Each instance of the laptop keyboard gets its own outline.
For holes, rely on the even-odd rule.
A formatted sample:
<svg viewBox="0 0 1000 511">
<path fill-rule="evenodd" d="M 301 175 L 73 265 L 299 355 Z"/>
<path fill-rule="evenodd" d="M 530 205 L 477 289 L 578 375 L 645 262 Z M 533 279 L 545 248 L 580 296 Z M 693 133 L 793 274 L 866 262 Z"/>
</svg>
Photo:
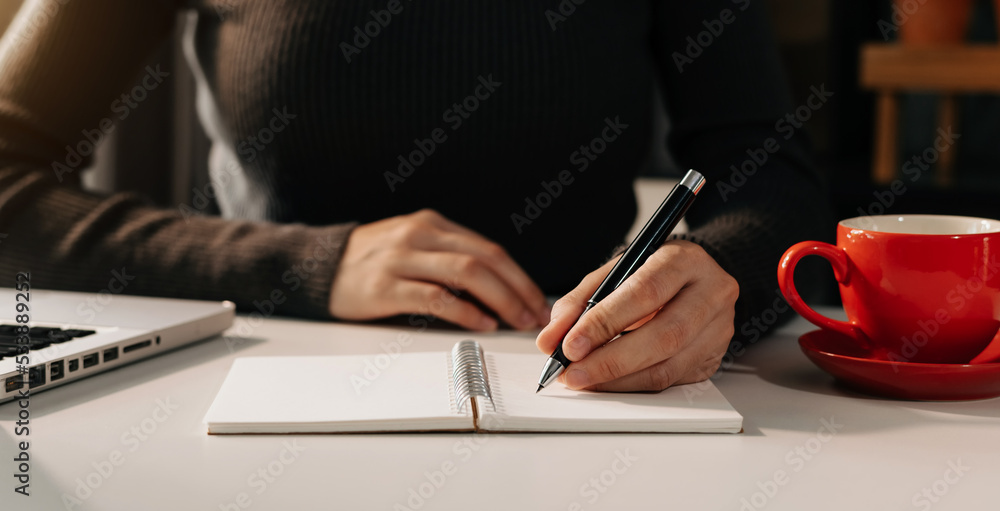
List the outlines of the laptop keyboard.
<svg viewBox="0 0 1000 511">
<path fill-rule="evenodd" d="M 56 327 L 30 327 L 29 332 L 29 351 L 43 349 L 53 344 L 59 344 L 74 339 L 88 336 L 97 333 L 93 330 L 71 329 L 64 329 Z M 15 357 L 23 345 L 16 342 L 18 329 L 22 326 L 13 324 L 0 324 L 0 360 L 6 357 Z"/>
</svg>

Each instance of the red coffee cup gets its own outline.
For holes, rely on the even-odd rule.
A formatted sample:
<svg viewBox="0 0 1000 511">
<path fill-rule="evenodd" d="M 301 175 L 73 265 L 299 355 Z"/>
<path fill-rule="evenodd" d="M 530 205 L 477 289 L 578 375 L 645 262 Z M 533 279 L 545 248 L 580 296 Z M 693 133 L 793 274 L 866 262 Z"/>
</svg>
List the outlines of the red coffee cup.
<svg viewBox="0 0 1000 511">
<path fill-rule="evenodd" d="M 939 363 L 966 363 L 986 347 L 1000 328 L 1000 221 L 982 218 L 933 215 L 886 215 L 853 218 L 838 222 L 836 246 L 816 241 L 801 242 L 789 248 L 783 256 L 778 269 L 779 287 L 793 309 L 809 321 L 823 328 L 842 333 L 874 352 L 872 356 L 897 361 Z M 848 321 L 839 321 L 821 315 L 804 303 L 796 289 L 793 277 L 795 265 L 806 255 L 820 255 L 832 264 Z"/>
</svg>

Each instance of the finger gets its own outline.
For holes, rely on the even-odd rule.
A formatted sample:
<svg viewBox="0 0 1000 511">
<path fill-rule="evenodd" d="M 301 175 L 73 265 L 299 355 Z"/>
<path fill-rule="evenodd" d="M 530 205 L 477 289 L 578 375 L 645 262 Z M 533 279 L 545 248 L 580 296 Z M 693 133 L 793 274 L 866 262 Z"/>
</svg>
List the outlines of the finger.
<svg viewBox="0 0 1000 511">
<path fill-rule="evenodd" d="M 719 299 L 713 286 L 702 285 L 687 287 L 680 291 L 675 298 L 664 306 L 660 313 L 644 326 L 589 354 L 569 367 L 566 377 L 566 384 L 573 388 L 582 388 L 614 380 L 650 367 L 659 362 L 675 356 L 694 342 L 717 316 L 728 316 L 731 322 L 731 315 L 722 310 L 726 302 Z"/>
<path fill-rule="evenodd" d="M 479 235 L 469 236 L 464 236 L 460 234 L 449 233 L 438 237 L 437 242 L 442 244 L 444 248 L 472 255 L 484 261 L 516 291 L 521 299 L 527 304 L 536 315 L 539 324 L 545 324 L 549 321 L 550 310 L 545 295 L 526 272 L 511 257 L 501 246 Z"/>
<path fill-rule="evenodd" d="M 481 236 L 477 232 L 451 220 L 435 210 L 431 209 L 424 209 L 413 213 L 414 216 L 427 222 L 443 231 L 473 236 Z"/>
<path fill-rule="evenodd" d="M 432 315 L 470 330 L 481 331 L 491 331 L 497 328 L 497 321 L 472 304 L 459 298 L 446 289 L 438 285 L 419 281 L 405 280 L 398 283 L 394 290 L 397 296 L 397 301 L 400 305 L 397 314 L 411 314 Z"/>
<path fill-rule="evenodd" d="M 488 266 L 474 256 L 449 252 L 434 252 L 414 251 L 394 260 L 392 272 L 403 278 L 441 284 L 470 293 L 486 307 L 495 312 L 508 324 L 520 329 L 530 329 L 538 326 L 538 320 L 535 314 L 520 298 L 515 291 Z"/>
<path fill-rule="evenodd" d="M 428 236 L 420 238 L 414 248 L 433 251 L 453 252 L 471 255 L 484 262 L 517 293 L 518 297 L 531 311 L 537 324 L 542 325 L 548 322 L 550 313 L 545 295 L 527 274 L 510 256 L 501 246 L 476 233 L 463 229 L 463 231 L 441 232 L 434 236 Z"/>
<path fill-rule="evenodd" d="M 666 304 L 686 285 L 696 277 L 691 270 L 690 257 L 682 253 L 683 248 L 677 245 L 664 245 L 652 255 L 647 262 L 603 300 L 583 316 L 580 320 L 568 333 L 563 347 L 564 353 L 571 361 L 581 360 L 595 349 Z"/>
<path fill-rule="evenodd" d="M 732 324 L 720 319 L 714 322 L 699 337 L 694 343 L 674 356 L 642 370 L 611 381 L 590 386 L 588 390 L 615 392 L 658 391 L 674 385 L 700 382 L 712 376 L 718 369 L 732 333 Z"/>
<path fill-rule="evenodd" d="M 587 302 L 616 261 L 611 261 L 598 269 L 585 276 L 579 285 L 554 303 L 552 307 L 551 319 L 539 334 L 536 340 L 536 344 L 541 351 L 546 354 L 552 353 L 563 339 L 572 326 L 576 323 L 586 306 Z"/>
</svg>

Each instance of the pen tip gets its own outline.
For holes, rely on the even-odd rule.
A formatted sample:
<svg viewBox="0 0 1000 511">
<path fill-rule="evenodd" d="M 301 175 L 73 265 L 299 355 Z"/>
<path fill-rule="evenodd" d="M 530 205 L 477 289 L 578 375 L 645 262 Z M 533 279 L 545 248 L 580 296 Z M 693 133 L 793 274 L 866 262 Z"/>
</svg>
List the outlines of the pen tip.
<svg viewBox="0 0 1000 511">
<path fill-rule="evenodd" d="M 539 385 L 536 391 L 536 395 L 538 393 L 544 388 L 543 385 Z"/>
</svg>

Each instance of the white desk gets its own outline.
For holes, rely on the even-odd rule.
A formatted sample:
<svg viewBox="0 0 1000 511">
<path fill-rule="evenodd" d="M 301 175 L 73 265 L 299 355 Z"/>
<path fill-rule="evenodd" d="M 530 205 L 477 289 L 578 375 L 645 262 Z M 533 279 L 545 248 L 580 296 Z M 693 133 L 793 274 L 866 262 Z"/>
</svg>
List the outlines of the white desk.
<svg viewBox="0 0 1000 511">
<path fill-rule="evenodd" d="M 795 336 L 812 328 L 801 319 L 753 347 L 733 368 L 717 377 L 715 382 L 745 419 L 745 433 L 736 435 L 687 435 L 417 434 L 300 436 L 207 436 L 201 420 L 235 357 L 251 355 L 381 353 L 380 343 L 393 342 L 406 328 L 330 324 L 272 319 L 250 330 L 242 317 L 234 330 L 253 331 L 232 349 L 220 338 L 34 396 L 31 402 L 31 497 L 22 497 L 12 492 L 16 403 L 0 407 L 0 510 L 63 510 L 63 494 L 73 497 L 80 484 L 100 485 L 71 509 L 99 510 L 342 509 L 576 509 L 630 509 L 727 510 L 914 509 L 953 510 L 997 509 L 996 487 L 1000 472 L 1000 399 L 950 403 L 901 402 L 867 397 L 841 390 L 799 352 Z M 535 352 L 531 335 L 507 334 L 504 339 L 478 336 L 487 351 Z M 462 332 L 418 332 L 406 350 L 447 350 Z M 818 433 L 825 419 L 840 425 L 835 434 Z M 929 507 L 912 499 L 926 487 L 930 493 Z M 431 497 L 408 503 L 411 489 Z M 636 458 L 627 466 L 616 453 Z M 961 463 L 961 474 L 948 470 Z"/>
</svg>

